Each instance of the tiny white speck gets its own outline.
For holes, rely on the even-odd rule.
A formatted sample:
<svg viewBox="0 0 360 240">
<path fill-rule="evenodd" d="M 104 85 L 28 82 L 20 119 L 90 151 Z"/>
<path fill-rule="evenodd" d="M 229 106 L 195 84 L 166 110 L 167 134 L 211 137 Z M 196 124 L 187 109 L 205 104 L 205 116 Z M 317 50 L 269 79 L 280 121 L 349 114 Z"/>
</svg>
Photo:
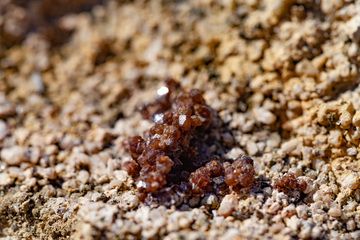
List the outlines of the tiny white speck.
<svg viewBox="0 0 360 240">
<path fill-rule="evenodd" d="M 138 189 L 139 188 L 145 188 L 146 187 L 146 183 L 143 181 L 138 181 L 136 185 Z"/>
<path fill-rule="evenodd" d="M 178 121 L 180 126 L 181 126 L 185 123 L 187 116 L 182 114 L 182 115 L 179 116 L 179 120 Z"/>
<path fill-rule="evenodd" d="M 158 188 L 159 186 L 160 185 L 156 182 L 152 182 L 151 185 L 151 187 Z"/>
<path fill-rule="evenodd" d="M 165 142 L 165 144 L 169 146 L 170 145 L 174 142 L 170 139 L 166 139 Z"/>
<path fill-rule="evenodd" d="M 156 135 L 153 135 L 152 139 L 160 139 L 161 137 L 162 136 L 158 134 L 154 134 Z"/>
<path fill-rule="evenodd" d="M 169 91 L 168 87 L 163 86 L 161 87 L 157 90 L 157 94 L 160 96 L 164 95 L 169 93 Z"/>
<path fill-rule="evenodd" d="M 214 217 L 217 217 L 218 215 L 216 210 L 212 210 L 212 213 Z"/>
<path fill-rule="evenodd" d="M 31 80 L 33 84 L 36 91 L 40 93 L 44 91 L 45 89 L 45 88 L 42 77 L 39 72 L 38 74 L 37 72 L 31 75 Z"/>
<path fill-rule="evenodd" d="M 164 114 L 162 113 L 158 114 L 155 114 L 154 118 L 154 122 L 157 123 L 162 123 L 163 122 L 163 118 Z"/>
</svg>

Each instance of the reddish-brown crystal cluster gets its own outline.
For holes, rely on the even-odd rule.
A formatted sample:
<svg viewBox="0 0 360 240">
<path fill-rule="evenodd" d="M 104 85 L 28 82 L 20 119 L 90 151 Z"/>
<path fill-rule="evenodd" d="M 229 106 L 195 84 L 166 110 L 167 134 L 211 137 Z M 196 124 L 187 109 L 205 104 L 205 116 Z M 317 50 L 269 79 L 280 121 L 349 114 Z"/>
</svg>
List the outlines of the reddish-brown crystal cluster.
<svg viewBox="0 0 360 240">
<path fill-rule="evenodd" d="M 224 165 L 225 171 L 225 180 L 226 184 L 233 187 L 237 186 L 238 187 L 251 187 L 254 183 L 254 179 L 255 171 L 253 165 L 253 161 L 250 157 L 246 156 L 242 156 L 236 160 L 231 164 L 226 162 Z"/>
<path fill-rule="evenodd" d="M 236 160 L 232 163 L 220 161 L 216 156 L 209 156 L 207 149 L 208 134 L 213 130 L 212 125 L 216 114 L 206 103 L 200 90 L 193 89 L 188 92 L 183 90 L 178 83 L 169 79 L 164 86 L 158 89 L 158 97 L 155 102 L 144 106 L 141 111 L 144 118 L 151 119 L 155 124 L 149 130 L 145 132 L 144 137 L 138 136 L 131 137 L 128 141 L 127 146 L 133 160 L 123 164 L 123 169 L 136 178 L 138 190 L 144 194 L 157 192 L 169 184 L 177 184 L 184 189 L 188 189 L 195 194 L 222 189 L 224 186 L 246 188 L 253 186 L 255 173 L 252 159 L 244 156 Z"/>
<path fill-rule="evenodd" d="M 307 186 L 306 182 L 297 178 L 294 174 L 290 173 L 288 173 L 286 174 L 276 181 L 274 187 L 280 191 L 285 193 L 291 196 L 295 196 L 295 197 L 306 190 Z"/>
</svg>

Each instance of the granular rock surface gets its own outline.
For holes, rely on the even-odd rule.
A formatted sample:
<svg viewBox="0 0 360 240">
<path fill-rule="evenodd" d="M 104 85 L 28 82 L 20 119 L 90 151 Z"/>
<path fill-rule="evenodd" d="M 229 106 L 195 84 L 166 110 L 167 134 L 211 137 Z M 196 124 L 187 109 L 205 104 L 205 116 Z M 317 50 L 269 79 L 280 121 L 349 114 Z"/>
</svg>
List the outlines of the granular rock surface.
<svg viewBox="0 0 360 240">
<path fill-rule="evenodd" d="M 347 0 L 221 0 L 177 1 L 159 0 L 109 1 L 57 0 L 55 4 L 47 0 L 30 1 L 0 0 L 0 236 L 12 239 L 342 239 L 360 239 L 360 58 L 360 2 Z M 152 101 L 168 78 L 176 79 L 186 91 L 201 89 L 205 101 L 218 116 L 218 126 L 207 129 L 204 139 L 198 139 L 197 144 L 210 136 L 213 140 L 206 146 L 208 151 L 227 159 L 236 159 L 245 155 L 253 160 L 255 178 L 251 188 L 246 191 L 231 189 L 224 194 L 212 191 L 193 196 L 183 203 L 144 202 L 139 198 L 136 177 L 130 176 L 123 165 L 133 159 L 123 143 L 133 136 L 142 136 L 153 124 L 142 118 L 139 107 Z M 209 175 L 213 183 L 225 181 Z M 238 182 L 236 177 L 227 181 Z M 168 190 L 178 192 L 175 187 Z"/>
</svg>

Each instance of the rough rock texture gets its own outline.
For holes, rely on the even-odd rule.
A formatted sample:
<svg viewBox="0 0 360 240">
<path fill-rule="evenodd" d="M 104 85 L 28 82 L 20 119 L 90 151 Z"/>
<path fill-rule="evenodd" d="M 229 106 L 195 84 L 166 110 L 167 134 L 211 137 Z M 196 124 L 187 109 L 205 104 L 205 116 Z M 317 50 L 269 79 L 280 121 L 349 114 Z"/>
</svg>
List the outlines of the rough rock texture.
<svg viewBox="0 0 360 240">
<path fill-rule="evenodd" d="M 360 89 L 359 84 L 360 2 L 348 0 L 308 0 L 170 1 L 164 0 L 142 1 L 85 1 L 58 0 L 59 4 L 44 0 L 35 1 L 3 0 L 0 4 L 0 236 L 42 239 L 240 239 L 254 238 L 291 239 L 360 239 Z M 122 143 L 131 136 L 140 135 L 151 126 L 137 110 L 140 105 L 151 101 L 156 91 L 167 77 L 177 79 L 185 89 L 199 88 L 203 91 L 206 102 L 217 112 L 227 130 L 216 133 L 216 142 L 210 149 L 234 160 L 244 153 L 254 160 L 256 180 L 251 192 L 231 191 L 223 197 L 212 193 L 190 199 L 180 206 L 145 205 L 139 201 L 134 179 L 122 169 L 123 163 L 131 159 Z M 286 176 L 292 176 L 301 186 L 295 197 L 282 187 L 275 189 L 276 182 Z"/>
</svg>

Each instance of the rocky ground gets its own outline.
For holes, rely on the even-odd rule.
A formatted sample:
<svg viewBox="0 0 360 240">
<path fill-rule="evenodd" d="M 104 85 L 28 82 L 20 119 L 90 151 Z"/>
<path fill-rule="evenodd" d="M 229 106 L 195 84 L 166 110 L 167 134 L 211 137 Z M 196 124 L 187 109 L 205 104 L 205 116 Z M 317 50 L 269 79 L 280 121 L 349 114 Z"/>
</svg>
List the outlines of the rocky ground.
<svg viewBox="0 0 360 240">
<path fill-rule="evenodd" d="M 172 1 L 164 0 L 142 1 L 93 1 L 45 0 L 35 1 L 5 0 L 0 3 L 0 236 L 10 239 L 280 239 L 360 239 L 360 89 L 359 84 L 360 68 L 360 2 L 347 0 L 226 0 Z M 134 181 L 120 166 L 131 157 L 122 144 L 129 136 L 143 133 L 152 123 L 142 119 L 137 109 L 139 105 L 153 100 L 157 90 L 168 76 L 177 79 L 185 89 L 200 88 L 208 104 L 217 111 L 229 131 L 220 133 L 215 147 L 224 148 L 226 156 L 233 159 L 244 153 L 254 159 L 257 187 L 246 193 L 231 193 L 223 197 L 207 194 L 176 207 L 142 204 L 138 197 Z M 272 187 L 275 181 L 287 173 L 293 173 L 308 185 L 301 198 L 294 198 Z"/>
</svg>

